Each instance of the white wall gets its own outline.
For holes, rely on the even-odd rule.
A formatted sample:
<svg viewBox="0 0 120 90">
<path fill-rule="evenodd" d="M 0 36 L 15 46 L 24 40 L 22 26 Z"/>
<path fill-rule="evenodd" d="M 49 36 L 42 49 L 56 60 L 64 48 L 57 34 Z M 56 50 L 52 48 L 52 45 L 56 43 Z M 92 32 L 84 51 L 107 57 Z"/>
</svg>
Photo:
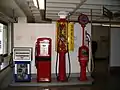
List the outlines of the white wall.
<svg viewBox="0 0 120 90">
<path fill-rule="evenodd" d="M 111 53 L 110 57 L 111 55 L 110 60 L 110 66 L 120 66 L 120 28 L 111 28 Z"/>
<path fill-rule="evenodd" d="M 55 65 L 56 59 L 55 44 L 55 38 L 56 28 L 55 23 L 49 24 L 35 24 L 19 23 L 15 23 L 14 26 L 14 47 L 33 47 L 33 54 L 32 69 L 32 73 L 36 73 L 36 70 L 34 60 L 34 52 L 35 42 L 38 37 L 50 37 L 52 40 L 52 73 L 55 73 Z M 78 73 L 80 72 L 79 68 L 78 57 L 78 50 L 79 44 L 80 46 L 82 42 L 81 41 L 81 37 L 82 37 L 80 29 L 81 29 L 79 24 L 75 24 L 74 28 L 75 30 L 74 29 L 75 33 L 75 48 L 74 52 L 70 52 L 72 67 L 72 73 Z M 91 35 L 91 26 L 89 23 L 86 28 L 89 32 Z M 90 68 L 90 64 L 89 62 L 89 66 Z M 68 67 L 67 70 L 68 72 Z"/>
</svg>

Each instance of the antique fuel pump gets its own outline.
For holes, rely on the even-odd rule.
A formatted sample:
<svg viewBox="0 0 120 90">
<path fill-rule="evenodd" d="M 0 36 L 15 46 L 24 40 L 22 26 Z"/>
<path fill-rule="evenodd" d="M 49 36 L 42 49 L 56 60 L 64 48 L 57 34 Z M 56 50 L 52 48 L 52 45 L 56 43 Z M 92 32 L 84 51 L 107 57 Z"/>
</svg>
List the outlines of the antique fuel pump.
<svg viewBox="0 0 120 90">
<path fill-rule="evenodd" d="M 70 57 L 69 53 L 70 49 L 72 52 L 74 47 L 73 43 L 74 45 L 73 36 L 74 38 L 73 31 L 73 24 L 69 24 L 68 20 L 66 18 L 68 14 L 67 12 L 62 11 L 57 14 L 61 17 L 60 18 L 57 22 L 57 26 L 56 24 L 57 29 L 56 32 L 57 30 L 56 37 L 56 50 L 57 54 L 56 65 L 56 72 L 57 80 L 60 81 L 67 81 L 70 76 L 71 70 L 70 61 Z M 66 74 L 66 52 L 68 55 L 68 60 L 69 62 L 68 61 L 69 67 L 69 73 L 67 78 Z M 59 64 L 58 75 L 57 72 L 57 64 L 59 59 Z"/>
<path fill-rule="evenodd" d="M 78 48 L 80 49 L 79 50 L 78 55 L 81 68 L 80 76 L 79 80 L 82 81 L 88 80 L 87 79 L 86 74 L 86 70 L 87 64 L 89 60 L 89 49 L 84 43 L 85 39 L 84 41 L 85 36 L 84 38 L 85 34 L 85 30 L 84 30 L 86 25 L 89 21 L 88 17 L 86 15 L 82 14 L 78 17 L 79 24 L 80 22 L 82 29 L 82 40 L 83 38 L 82 42 L 82 46 Z"/>
<path fill-rule="evenodd" d="M 35 46 L 35 62 L 37 70 L 37 82 L 50 82 L 51 80 L 51 39 L 49 38 L 38 38 Z"/>
</svg>

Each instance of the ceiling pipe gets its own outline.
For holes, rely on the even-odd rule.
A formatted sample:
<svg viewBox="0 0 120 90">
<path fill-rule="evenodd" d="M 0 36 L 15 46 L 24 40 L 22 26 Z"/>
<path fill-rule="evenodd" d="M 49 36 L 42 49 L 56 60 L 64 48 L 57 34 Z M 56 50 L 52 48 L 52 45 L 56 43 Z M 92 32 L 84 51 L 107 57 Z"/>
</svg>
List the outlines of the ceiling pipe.
<svg viewBox="0 0 120 90">
<path fill-rule="evenodd" d="M 0 17 L 4 18 L 9 22 L 14 22 L 12 23 L 17 22 L 15 20 L 11 18 L 4 14 L 5 13 L 0 12 Z"/>
<path fill-rule="evenodd" d="M 72 12 L 70 12 L 67 18 L 68 18 L 76 12 L 80 7 L 80 6 L 84 4 L 87 0 L 82 0 L 76 7 Z"/>
</svg>

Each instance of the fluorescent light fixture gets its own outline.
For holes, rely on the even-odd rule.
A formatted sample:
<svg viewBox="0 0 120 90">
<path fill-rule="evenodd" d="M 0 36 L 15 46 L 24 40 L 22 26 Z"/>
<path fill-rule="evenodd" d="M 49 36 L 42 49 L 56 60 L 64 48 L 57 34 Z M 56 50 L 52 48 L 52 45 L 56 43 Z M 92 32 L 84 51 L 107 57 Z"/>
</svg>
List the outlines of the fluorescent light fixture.
<svg viewBox="0 0 120 90">
<path fill-rule="evenodd" d="M 113 25 L 112 23 L 111 27 L 120 27 L 120 25 Z M 102 26 L 110 27 L 109 26 L 111 25 L 107 24 L 102 24 Z"/>
<path fill-rule="evenodd" d="M 97 26 L 101 26 L 101 24 L 99 23 L 94 23 L 91 25 Z"/>
<path fill-rule="evenodd" d="M 45 0 L 38 0 L 39 8 L 42 10 L 46 9 L 45 8 Z"/>
<path fill-rule="evenodd" d="M 107 26 L 107 27 L 111 25 L 107 24 L 102 24 L 102 26 Z"/>
<path fill-rule="evenodd" d="M 33 0 L 34 6 L 38 8 L 37 0 Z"/>
<path fill-rule="evenodd" d="M 34 6 L 41 10 L 44 10 L 45 8 L 45 0 L 33 0 Z"/>
</svg>

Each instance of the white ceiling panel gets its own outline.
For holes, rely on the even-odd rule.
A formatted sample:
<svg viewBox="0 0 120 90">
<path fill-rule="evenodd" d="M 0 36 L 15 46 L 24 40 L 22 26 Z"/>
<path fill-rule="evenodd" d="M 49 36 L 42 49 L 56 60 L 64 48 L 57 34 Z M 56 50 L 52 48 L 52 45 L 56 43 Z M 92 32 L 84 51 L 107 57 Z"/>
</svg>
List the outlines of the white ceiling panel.
<svg viewBox="0 0 120 90">
<path fill-rule="evenodd" d="M 62 7 L 71 7 L 69 6 L 74 7 L 79 3 L 74 4 L 72 3 L 67 2 L 69 3 L 55 3 L 51 2 L 53 3 L 47 3 L 46 6 L 54 6 L 59 7 L 57 6 Z"/>
<path fill-rule="evenodd" d="M 52 3 L 50 2 L 57 3 L 61 3 L 59 2 L 64 3 L 80 3 L 80 2 L 84 0 L 74 0 L 75 1 L 73 2 L 73 0 L 50 0 L 46 0 L 47 3 Z"/>
<path fill-rule="evenodd" d="M 83 8 L 94 9 L 102 9 L 103 6 L 99 5 L 92 5 L 88 4 L 90 5 L 83 5 L 79 8 Z"/>
<path fill-rule="evenodd" d="M 120 0 L 88 0 L 84 3 L 87 4 L 94 4 L 99 5 L 97 4 L 106 5 L 117 5 L 115 4 L 119 5 L 120 4 Z"/>
<path fill-rule="evenodd" d="M 48 10 L 54 10 L 52 11 L 56 10 L 55 11 L 57 10 L 59 12 L 64 10 L 65 11 L 73 11 L 73 9 L 69 9 L 65 8 L 64 9 L 62 8 L 46 8 L 46 12 Z"/>
</svg>

